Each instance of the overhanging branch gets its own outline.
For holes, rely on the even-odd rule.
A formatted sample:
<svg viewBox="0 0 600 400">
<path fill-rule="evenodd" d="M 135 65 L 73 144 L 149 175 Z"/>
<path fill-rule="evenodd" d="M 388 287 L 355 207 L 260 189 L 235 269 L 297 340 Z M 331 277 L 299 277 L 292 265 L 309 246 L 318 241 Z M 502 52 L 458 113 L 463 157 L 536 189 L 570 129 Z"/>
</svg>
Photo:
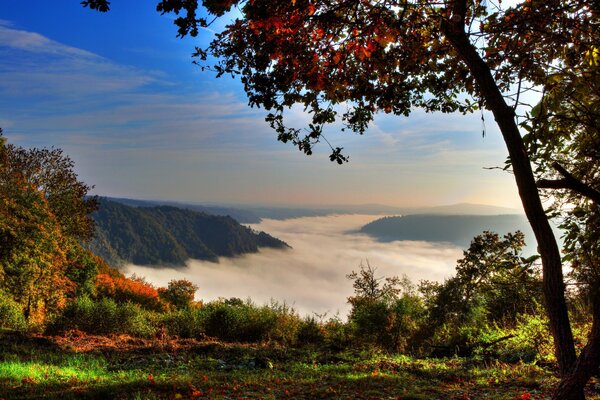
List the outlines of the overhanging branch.
<svg viewBox="0 0 600 400">
<path fill-rule="evenodd" d="M 555 180 L 543 179 L 537 181 L 538 188 L 547 189 L 566 189 L 571 190 L 593 201 L 596 205 L 600 205 L 600 192 L 589 185 L 584 183 L 573 175 L 557 162 L 553 162 L 552 167 L 564 178 Z"/>
</svg>

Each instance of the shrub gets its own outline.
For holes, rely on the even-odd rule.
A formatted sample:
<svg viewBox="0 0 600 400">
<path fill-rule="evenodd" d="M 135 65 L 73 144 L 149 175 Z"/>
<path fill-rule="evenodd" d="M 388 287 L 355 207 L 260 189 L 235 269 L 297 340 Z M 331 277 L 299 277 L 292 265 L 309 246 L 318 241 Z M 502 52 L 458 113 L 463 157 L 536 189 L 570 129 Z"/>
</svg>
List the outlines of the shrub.
<svg viewBox="0 0 600 400">
<path fill-rule="evenodd" d="M 181 338 L 201 338 L 205 333 L 202 318 L 202 309 L 186 308 L 187 309 L 174 310 L 161 315 L 161 324 L 165 326 L 170 335 L 175 335 Z"/>
<path fill-rule="evenodd" d="M 292 307 L 291 307 L 284 302 L 280 303 L 272 300 L 269 305 L 263 306 L 266 313 L 274 313 L 275 317 L 275 324 L 269 335 L 269 339 L 284 344 L 292 344 L 297 341 L 298 333 L 301 323 L 302 322 L 299 316 Z"/>
<path fill-rule="evenodd" d="M 115 300 L 119 302 L 133 302 L 147 309 L 154 310 L 162 310 L 164 307 L 159 298 L 159 294 L 156 288 L 147 282 L 142 278 L 137 277 L 127 278 L 123 276 L 113 276 L 102 273 L 97 275 L 96 280 L 96 286 L 98 294 L 103 297 L 107 297 Z"/>
<path fill-rule="evenodd" d="M 482 335 L 485 335 L 490 329 L 485 319 L 487 311 L 482 304 L 472 305 L 462 314 L 448 315 L 442 324 L 437 325 L 429 324 L 429 326 L 433 325 L 428 342 L 429 346 L 433 351 L 430 355 L 437 357 L 443 357 L 456 355 L 465 356 L 469 356 L 476 345 L 482 342 Z"/>
<path fill-rule="evenodd" d="M 202 308 L 200 314 L 200 322 L 204 329 L 205 334 L 225 341 L 240 342 L 257 342 L 274 341 L 291 344 L 296 340 L 300 319 L 294 311 L 286 305 L 274 302 L 268 305 L 258 307 L 250 301 L 242 302 L 237 299 L 232 299 L 208 303 Z"/>
<path fill-rule="evenodd" d="M 393 311 L 387 302 L 368 299 L 364 298 L 354 302 L 351 314 L 349 318 L 353 335 L 358 342 L 373 345 L 379 345 L 387 349 L 392 349 L 394 346 L 394 337 L 392 333 L 393 329 L 394 319 Z"/>
<path fill-rule="evenodd" d="M 350 331 L 348 325 L 343 323 L 338 316 L 335 316 L 326 321 L 323 327 L 325 334 L 325 345 L 331 349 L 335 351 L 339 351 L 348 348 L 351 344 L 351 338 Z"/>
<path fill-rule="evenodd" d="M 302 345 L 310 344 L 319 345 L 325 342 L 325 329 L 321 323 L 314 317 L 309 317 L 300 321 L 297 334 L 297 344 Z"/>
<path fill-rule="evenodd" d="M 405 275 L 402 279 L 398 277 L 384 278 L 376 276 L 376 269 L 367 262 L 366 266 L 361 264 L 359 272 L 354 272 L 346 277 L 354 280 L 355 295 L 347 299 L 352 307 L 349 317 L 349 325 L 354 341 L 358 344 L 374 345 L 390 352 L 394 352 L 405 349 L 410 339 L 417 330 L 419 324 L 425 313 L 423 301 L 416 293 L 415 287 Z"/>
<path fill-rule="evenodd" d="M 515 362 L 519 361 L 530 362 L 551 362 L 555 360 L 553 343 L 551 335 L 548 334 L 548 322 L 547 317 L 540 315 L 534 315 L 522 314 L 517 316 L 517 322 L 515 328 L 507 332 L 515 336 L 507 340 L 500 342 L 494 349 L 494 355 L 503 361 L 508 362 Z"/>
<path fill-rule="evenodd" d="M 137 337 L 150 338 L 154 337 L 157 331 L 159 323 L 158 322 L 159 319 L 156 313 L 143 309 L 137 304 L 127 302 L 120 305 L 118 315 L 123 319 L 121 327 L 123 333 L 126 333 Z"/>
<path fill-rule="evenodd" d="M 220 302 L 215 302 L 204 307 L 203 322 L 206 334 L 226 341 L 239 342 L 255 342 L 266 341 L 275 324 L 276 318 L 272 313 L 265 312 L 266 310 L 258 308 L 252 304 L 248 303 L 241 305 L 231 305 Z"/>
<path fill-rule="evenodd" d="M 120 304 L 109 298 L 105 298 L 95 301 L 86 296 L 81 296 L 68 305 L 61 316 L 56 319 L 49 327 L 49 331 L 64 331 L 70 329 L 78 329 L 91 334 L 101 334 L 124 333 L 142 337 L 151 337 L 156 330 L 156 317 L 150 312 L 142 309 L 139 305 L 128 302 Z"/>
</svg>

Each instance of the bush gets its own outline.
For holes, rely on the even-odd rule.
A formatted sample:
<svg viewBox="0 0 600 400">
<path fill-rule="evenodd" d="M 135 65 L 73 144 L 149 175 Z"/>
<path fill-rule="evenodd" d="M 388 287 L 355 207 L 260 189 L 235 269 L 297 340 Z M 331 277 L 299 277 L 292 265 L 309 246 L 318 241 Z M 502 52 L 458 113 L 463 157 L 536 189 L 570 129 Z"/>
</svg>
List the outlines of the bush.
<svg viewBox="0 0 600 400">
<path fill-rule="evenodd" d="M 20 305 L 4 292 L 0 290 L 0 328 L 12 329 L 21 331 L 26 329 L 27 324 Z"/>
<path fill-rule="evenodd" d="M 124 333 L 141 337 L 152 337 L 156 330 L 156 318 L 154 314 L 142 309 L 139 305 L 128 302 L 120 304 L 109 298 L 105 298 L 95 301 L 86 296 L 81 296 L 67 306 L 62 315 L 55 320 L 49 327 L 49 331 L 63 331 L 71 329 L 78 329 L 91 334 L 101 334 Z"/>
<path fill-rule="evenodd" d="M 249 301 L 243 302 L 238 299 L 231 299 L 208 303 L 202 308 L 200 314 L 200 322 L 206 335 L 226 341 L 237 342 L 259 342 L 274 341 L 289 344 L 295 342 L 300 324 L 300 317 L 287 305 L 274 302 L 269 305 L 259 307 Z"/>
<path fill-rule="evenodd" d="M 394 335 L 392 334 L 394 319 L 393 311 L 387 302 L 368 299 L 364 298 L 354 302 L 350 318 L 351 327 L 353 335 L 357 342 L 362 344 L 379 345 L 387 349 L 392 349 L 394 346 Z"/>
<path fill-rule="evenodd" d="M 185 309 L 177 310 L 165 313 L 161 315 L 161 324 L 165 326 L 169 335 L 175 335 L 181 338 L 200 338 L 205 334 L 205 330 L 203 326 L 202 315 L 202 309 L 187 308 Z"/>
<path fill-rule="evenodd" d="M 325 329 L 322 324 L 318 322 L 316 318 L 312 317 L 308 317 L 300 321 L 297 334 L 297 344 L 302 345 L 310 344 L 319 345 L 325 342 Z"/>
<path fill-rule="evenodd" d="M 325 334 L 325 345 L 332 350 L 337 351 L 343 350 L 347 348 L 351 345 L 351 337 L 348 325 L 343 323 L 339 318 L 340 317 L 335 316 L 326 321 L 323 327 Z"/>
<path fill-rule="evenodd" d="M 203 316 L 202 320 L 206 335 L 214 337 L 225 341 L 240 342 L 255 342 L 266 341 L 275 324 L 276 319 L 275 315 L 270 315 L 252 304 L 248 303 L 241 305 L 232 305 L 221 302 L 209 303 L 205 308 L 203 308 Z"/>
<path fill-rule="evenodd" d="M 529 362 L 552 362 L 555 360 L 552 336 L 548 334 L 549 327 L 547 317 L 540 315 L 534 315 L 522 314 L 517 316 L 517 322 L 515 328 L 506 333 L 511 334 L 515 336 L 499 343 L 495 346 L 493 355 L 505 362 L 516 362 L 520 361 Z"/>
<path fill-rule="evenodd" d="M 112 276 L 108 274 L 102 273 L 97 275 L 96 280 L 96 288 L 99 295 L 103 297 L 107 297 L 123 303 L 128 302 L 133 302 L 147 309 L 157 311 L 163 310 L 164 306 L 159 297 L 159 293 L 155 287 L 148 283 L 142 278 L 137 277 L 127 278 L 123 276 Z"/>
<path fill-rule="evenodd" d="M 444 357 L 457 355 L 462 356 L 470 356 L 475 346 L 485 341 L 484 337 L 490 329 L 485 317 L 487 311 L 485 307 L 479 303 L 477 303 L 461 314 L 448 315 L 445 319 L 442 324 L 438 325 L 432 323 L 424 325 L 434 326 L 431 330 L 430 337 L 427 344 L 432 351 L 431 356 L 438 357 Z M 427 322 L 431 322 L 431 316 Z"/>
<path fill-rule="evenodd" d="M 293 308 L 284 303 L 279 303 L 275 301 L 271 301 L 269 305 L 261 307 L 268 313 L 275 313 L 275 324 L 269 335 L 269 339 L 273 341 L 289 345 L 297 342 L 298 334 L 302 321 Z"/>
<path fill-rule="evenodd" d="M 422 300 L 416 295 L 405 293 L 399 298 L 387 300 L 374 300 L 367 298 L 353 298 L 353 307 L 349 319 L 354 341 L 358 344 L 374 345 L 391 352 L 405 351 L 417 331 L 425 312 Z"/>
</svg>

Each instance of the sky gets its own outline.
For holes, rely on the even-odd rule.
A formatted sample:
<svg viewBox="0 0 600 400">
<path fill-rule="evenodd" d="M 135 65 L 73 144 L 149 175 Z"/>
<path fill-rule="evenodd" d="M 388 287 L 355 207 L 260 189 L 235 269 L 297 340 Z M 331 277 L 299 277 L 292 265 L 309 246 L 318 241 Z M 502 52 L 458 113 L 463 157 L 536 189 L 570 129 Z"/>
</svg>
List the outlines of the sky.
<svg viewBox="0 0 600 400">
<path fill-rule="evenodd" d="M 129 198 L 175 200 L 203 203 L 286 205 L 351 204 L 378 203 L 399 206 L 425 206 L 467 202 L 521 208 L 512 175 L 490 167 L 503 166 L 507 153 L 492 116 L 484 113 L 486 135 L 482 135 L 482 114 L 468 115 L 428 114 L 416 109 L 409 118 L 380 115 L 364 136 L 346 132 L 331 132 L 327 138 L 335 146 L 343 147 L 351 162 L 340 166 L 329 161 L 327 148 L 321 147 L 311 156 L 305 156 L 290 145 L 278 142 L 275 134 L 264 121 L 266 111 L 249 107 L 240 82 L 229 77 L 216 78 L 213 73 L 200 71 L 192 62 L 193 47 L 207 44 L 214 34 L 204 29 L 197 38 L 177 39 L 172 16 L 160 16 L 152 3 L 136 0 L 114 0 L 110 13 L 102 14 L 81 7 L 78 1 L 40 2 L 0 1 L 0 124 L 9 142 L 26 147 L 60 147 L 74 160 L 79 178 L 94 187 L 94 194 Z M 290 122 L 301 127 L 308 120 L 301 110 L 293 110 Z M 213 26 L 218 30 L 225 20 Z"/>
</svg>

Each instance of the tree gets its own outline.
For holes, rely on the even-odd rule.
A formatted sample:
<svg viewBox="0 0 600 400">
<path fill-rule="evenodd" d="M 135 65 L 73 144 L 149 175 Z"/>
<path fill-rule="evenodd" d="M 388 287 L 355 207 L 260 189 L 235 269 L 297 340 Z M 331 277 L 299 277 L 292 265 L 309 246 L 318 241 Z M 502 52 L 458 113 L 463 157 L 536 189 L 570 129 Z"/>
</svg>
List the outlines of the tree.
<svg viewBox="0 0 600 400">
<path fill-rule="evenodd" d="M 204 0 L 203 4 L 211 17 L 219 17 L 236 5 L 242 14 L 218 34 L 207 49 L 197 49 L 198 62 L 204 64 L 210 54 L 219 60 L 213 67 L 218 76 L 225 74 L 239 75 L 248 95 L 250 106 L 264 106 L 269 112 L 267 118 L 282 142 L 291 142 L 307 154 L 311 154 L 313 146 L 326 139 L 323 134 L 326 125 L 340 120 L 349 129 L 363 134 L 378 110 L 406 116 L 417 106 L 429 111 L 470 112 L 482 106 L 492 112 L 508 149 L 510 164 L 525 211 L 536 237 L 543 267 L 543 290 L 561 374 L 565 378 L 573 372 L 577 360 L 567 311 L 562 264 L 558 247 L 541 202 L 530 158 L 516 120 L 516 111 L 521 104 L 521 94 L 528 90 L 547 89 L 552 83 L 547 79 L 557 67 L 567 69 L 580 64 L 600 40 L 597 24 L 600 8 L 596 0 L 524 0 L 511 8 L 504 8 L 492 1 L 442 0 L 374 0 L 368 1 L 316 0 Z M 158 12 L 179 14 L 175 21 L 179 36 L 198 35 L 200 28 L 210 24 L 206 18 L 199 16 L 198 1 L 164 0 L 158 3 Z M 307 131 L 284 125 L 284 113 L 295 104 L 301 104 L 313 117 Z M 559 398 L 583 399 L 583 387 L 577 384 L 569 388 L 570 393 Z M 342 164 L 347 159 L 341 148 L 331 146 L 331 160 Z M 83 3 L 93 8 L 108 7 L 108 1 L 96 0 Z"/>
<path fill-rule="evenodd" d="M 67 238 L 63 236 L 55 217 L 50 211 L 47 200 L 19 174 L 9 173 L 10 157 L 10 147 L 2 143 L 0 150 L 2 161 L 0 168 L 0 238 L 2 242 L 2 250 L 0 256 L 0 288 L 10 294 L 23 309 L 26 318 L 31 322 L 40 323 L 44 321 L 46 314 L 59 310 L 65 305 L 67 294 L 72 288 L 71 282 L 63 275 L 67 262 L 65 250 L 69 245 Z"/>
<path fill-rule="evenodd" d="M 600 266 L 600 237 L 598 231 L 600 224 L 600 112 L 600 75 L 598 71 L 600 64 L 600 49 L 593 45 L 580 58 L 572 59 L 568 68 L 558 68 L 547 78 L 551 84 L 546 89 L 542 99 L 522 125 L 527 132 L 525 138 L 534 162 L 539 187 L 545 189 L 552 203 L 551 211 L 562 221 L 561 226 L 565 232 L 565 255 L 571 267 L 570 279 L 578 286 L 578 296 L 587 300 L 592 318 L 592 327 L 588 343 L 582 350 L 574 371 L 559 388 L 558 392 L 568 392 L 572 385 L 587 381 L 593 372 L 598 370 L 600 362 Z"/>
<path fill-rule="evenodd" d="M 64 233 L 81 240 L 90 239 L 94 233 L 95 225 L 89 214 L 97 209 L 97 198 L 87 196 L 91 187 L 80 181 L 74 171 L 74 162 L 59 149 L 34 148 L 28 149 L 8 144 L 6 148 L 7 163 L 0 179 L 6 179 L 11 176 L 19 175 L 25 182 L 44 196 L 52 212 L 57 218 Z"/>
<path fill-rule="evenodd" d="M 537 256 L 527 258 L 520 255 L 524 246 L 524 235 L 520 232 L 510 233 L 501 238 L 497 233 L 485 232 L 473 239 L 468 249 L 463 252 L 463 257 L 457 261 L 456 275 L 442 283 L 425 281 L 421 282 L 420 289 L 424 297 L 428 311 L 428 327 L 431 332 L 444 325 L 458 332 L 464 327 L 480 329 L 487 324 L 515 325 L 519 314 L 534 314 L 541 299 L 541 277 L 534 263 Z M 453 345 L 463 347 L 468 344 L 458 334 L 449 340 L 456 339 Z"/>
<path fill-rule="evenodd" d="M 349 316 L 349 320 L 354 329 L 355 335 L 359 340 L 378 345 L 387 350 L 395 352 L 400 350 L 404 350 L 407 344 L 417 330 L 418 323 L 424 314 L 423 302 L 412 284 L 406 276 L 401 279 L 397 276 L 384 278 L 376 276 L 376 269 L 367 261 L 366 266 L 361 263 L 358 272 L 354 271 L 347 275 L 348 279 L 353 280 L 354 296 L 348 297 L 348 303 L 352 306 Z"/>
<path fill-rule="evenodd" d="M 43 324 L 48 314 L 56 313 L 64 307 L 69 297 L 73 295 L 78 285 L 83 286 L 95 272 L 94 264 L 85 261 L 86 250 L 82 249 L 78 241 L 87 236 L 93 227 L 86 213 L 94 203 L 93 199 L 84 199 L 88 186 L 77 181 L 72 169 L 72 162 L 58 150 L 23 149 L 6 143 L 4 138 L 0 136 L 0 241 L 2 245 L 0 251 L 0 289 L 10 294 L 21 307 L 27 320 L 36 324 Z M 85 226 L 77 226 L 81 221 Z"/>
<path fill-rule="evenodd" d="M 199 287 L 186 279 L 182 279 L 180 280 L 170 280 L 166 289 L 159 290 L 160 297 L 179 309 L 188 308 L 193 304 L 195 294 Z"/>
<path fill-rule="evenodd" d="M 401 292 L 401 281 L 399 277 L 394 277 L 380 278 L 376 277 L 376 267 L 372 267 L 367 259 L 366 266 L 361 262 L 358 272 L 354 271 L 347 275 L 346 278 L 352 280 L 355 293 L 355 295 L 347 300 L 352 304 L 357 299 L 364 299 L 370 301 L 387 301 L 395 299 Z"/>
</svg>

